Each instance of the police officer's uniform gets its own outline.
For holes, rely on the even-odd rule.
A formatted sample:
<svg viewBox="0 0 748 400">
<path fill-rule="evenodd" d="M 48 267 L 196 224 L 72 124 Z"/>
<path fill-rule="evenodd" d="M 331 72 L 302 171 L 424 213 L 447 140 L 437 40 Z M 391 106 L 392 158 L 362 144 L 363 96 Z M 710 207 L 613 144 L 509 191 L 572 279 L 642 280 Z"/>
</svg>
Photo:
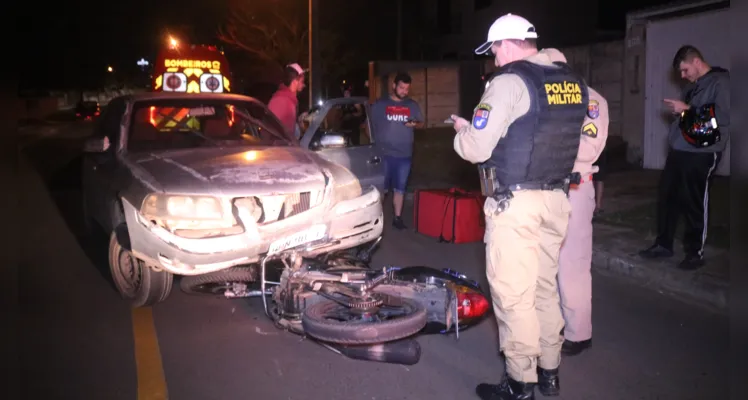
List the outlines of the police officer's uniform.
<svg viewBox="0 0 748 400">
<path fill-rule="evenodd" d="M 581 140 L 576 161 L 574 165 L 574 171 L 580 174 L 580 183 L 571 187 L 569 195 L 572 210 L 568 225 L 568 231 L 560 252 L 559 260 L 558 281 L 562 310 L 565 322 L 564 335 L 565 339 L 562 349 L 563 354 L 574 355 L 591 346 L 592 328 L 592 285 L 591 271 L 593 231 L 592 220 L 596 205 L 593 176 L 600 169 L 595 164 L 603 151 L 608 137 L 609 115 L 608 103 L 605 98 L 592 88 L 588 88 L 589 92 L 588 110 L 581 128 Z M 565 56 L 556 49 L 545 49 L 540 51 L 548 55 L 553 62 L 566 62 Z"/>
<path fill-rule="evenodd" d="M 534 399 L 534 384 L 539 381 L 541 391 L 549 394 L 558 392 L 558 370 L 563 339 L 560 333 L 564 324 L 560 308 L 556 281 L 559 251 L 566 232 L 571 208 L 566 194 L 580 142 L 579 130 L 587 110 L 588 92 L 581 78 L 566 64 L 553 64 L 547 55 L 539 53 L 503 66 L 493 75 L 473 115 L 472 124 L 458 118 L 455 126 L 458 131 L 454 143 L 455 150 L 463 159 L 480 165 L 483 189 L 488 198 L 485 202 L 487 275 L 499 328 L 500 346 L 505 356 L 507 377 L 500 385 L 480 384 L 476 390 L 482 399 Z M 487 43 L 475 50 L 481 55 L 491 48 L 491 44 L 500 40 L 536 38 L 535 28 L 525 18 L 507 14 L 494 22 L 489 32 Z"/>
</svg>

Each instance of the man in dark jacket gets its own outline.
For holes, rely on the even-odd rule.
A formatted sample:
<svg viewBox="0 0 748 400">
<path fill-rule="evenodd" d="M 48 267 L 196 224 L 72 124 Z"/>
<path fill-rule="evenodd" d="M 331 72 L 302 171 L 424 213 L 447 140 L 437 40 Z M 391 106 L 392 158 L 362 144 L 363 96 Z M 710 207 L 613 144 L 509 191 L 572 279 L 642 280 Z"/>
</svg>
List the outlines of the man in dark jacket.
<svg viewBox="0 0 748 400">
<path fill-rule="evenodd" d="M 730 105 L 729 72 L 723 68 L 710 66 L 696 47 L 687 45 L 680 48 L 674 57 L 673 66 L 688 83 L 682 93 L 681 100 L 665 99 L 664 102 L 677 117 L 670 127 L 668 138 L 670 149 L 661 178 L 659 190 L 657 228 L 659 232 L 654 245 L 640 252 L 641 256 L 647 258 L 671 257 L 673 253 L 673 241 L 678 219 L 682 213 L 685 219 L 685 228 L 683 243 L 686 256 L 678 267 L 689 271 L 704 266 L 704 246 L 707 236 L 709 182 L 718 166 L 729 139 Z M 715 105 L 716 119 L 722 139 L 711 146 L 697 147 L 687 142 L 684 138 L 679 125 L 681 114 L 688 109 L 700 107 L 709 104 Z"/>
</svg>

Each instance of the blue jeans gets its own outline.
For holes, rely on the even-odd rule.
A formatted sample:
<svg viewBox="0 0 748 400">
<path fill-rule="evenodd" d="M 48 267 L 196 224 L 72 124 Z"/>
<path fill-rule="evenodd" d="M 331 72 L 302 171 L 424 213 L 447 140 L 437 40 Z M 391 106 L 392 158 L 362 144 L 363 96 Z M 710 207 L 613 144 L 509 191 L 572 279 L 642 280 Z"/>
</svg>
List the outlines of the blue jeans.
<svg viewBox="0 0 748 400">
<path fill-rule="evenodd" d="M 406 192 L 406 188 L 411 168 L 411 157 L 402 157 L 384 156 L 383 158 L 385 169 L 385 190 L 392 190 L 395 192 L 403 194 Z"/>
</svg>

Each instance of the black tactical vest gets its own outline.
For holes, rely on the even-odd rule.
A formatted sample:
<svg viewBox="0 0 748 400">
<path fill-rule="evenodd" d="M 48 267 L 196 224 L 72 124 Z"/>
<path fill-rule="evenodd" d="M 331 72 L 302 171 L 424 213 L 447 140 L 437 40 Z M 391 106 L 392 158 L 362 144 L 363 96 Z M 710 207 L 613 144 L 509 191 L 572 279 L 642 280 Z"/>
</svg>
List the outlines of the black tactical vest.
<svg viewBox="0 0 748 400">
<path fill-rule="evenodd" d="M 492 76 L 491 80 L 501 74 L 515 74 L 522 78 L 527 87 L 530 98 L 530 107 L 528 112 L 516 120 L 509 126 L 506 136 L 499 141 L 491 156 L 482 166 L 496 168 L 496 176 L 501 186 L 521 184 L 555 184 L 561 182 L 572 173 L 580 142 L 580 132 L 587 110 L 589 96 L 587 87 L 582 78 L 565 63 L 555 63 L 555 66 L 543 66 L 522 60 L 506 64 Z"/>
</svg>

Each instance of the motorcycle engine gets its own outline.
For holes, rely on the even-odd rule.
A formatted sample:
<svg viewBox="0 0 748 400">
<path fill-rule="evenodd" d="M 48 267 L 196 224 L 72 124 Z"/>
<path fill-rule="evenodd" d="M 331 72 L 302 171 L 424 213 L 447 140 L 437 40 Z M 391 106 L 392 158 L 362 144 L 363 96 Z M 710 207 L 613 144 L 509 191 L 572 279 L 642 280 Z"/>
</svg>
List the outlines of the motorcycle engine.
<svg viewBox="0 0 748 400">
<path fill-rule="evenodd" d="M 274 291 L 272 298 L 278 309 L 279 317 L 291 321 L 300 321 L 302 313 L 308 306 L 326 299 L 314 292 L 310 286 L 310 279 L 308 279 L 308 272 L 306 266 L 302 266 L 300 270 L 295 271 L 289 268 L 284 268 L 280 276 L 279 282 L 280 284 Z"/>
</svg>

